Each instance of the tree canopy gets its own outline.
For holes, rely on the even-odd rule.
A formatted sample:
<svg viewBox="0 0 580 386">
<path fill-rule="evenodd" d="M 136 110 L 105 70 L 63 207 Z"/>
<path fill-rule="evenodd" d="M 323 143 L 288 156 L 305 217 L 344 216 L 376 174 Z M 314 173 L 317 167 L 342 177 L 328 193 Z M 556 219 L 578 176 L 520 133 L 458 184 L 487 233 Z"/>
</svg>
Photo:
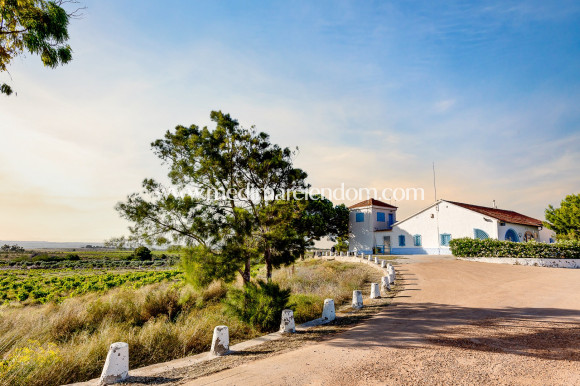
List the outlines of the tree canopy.
<svg viewBox="0 0 580 386">
<path fill-rule="evenodd" d="M 252 264 L 266 264 L 268 280 L 273 268 L 292 263 L 315 241 L 325 236 L 336 237 L 346 234 L 348 229 L 348 211 L 344 205 L 335 207 L 329 200 L 304 196 L 307 173 L 293 166 L 294 151 L 271 143 L 267 133 L 241 127 L 236 120 L 220 111 L 212 111 L 209 118 L 217 125 L 213 130 L 195 125 L 177 127 L 152 144 L 153 151 L 169 169 L 170 187 L 150 179 L 143 180 L 143 192 L 130 195 L 126 201 L 118 204 L 117 209 L 122 216 L 133 223 L 130 229 L 132 236 L 149 244 L 186 243 L 189 247 L 183 264 L 191 283 L 201 287 L 216 279 L 233 280 L 238 273 L 249 283 Z"/>
<path fill-rule="evenodd" d="M 44 65 L 51 68 L 70 62 L 72 58 L 72 49 L 67 43 L 69 38 L 68 29 L 70 19 L 79 15 L 80 8 L 68 13 L 62 6 L 67 3 L 76 3 L 76 1 L 59 0 L 55 1 L 37 0 L 0 0 L 0 72 L 8 72 L 8 66 L 13 59 L 26 51 L 32 54 L 39 55 Z M 0 83 L 0 92 L 9 95 L 13 92 L 12 87 L 6 83 Z"/>
<path fill-rule="evenodd" d="M 564 200 L 561 201 L 561 206 L 558 208 L 554 208 L 551 204 L 545 211 L 546 222 L 544 224 L 547 228 L 554 231 L 559 239 L 567 239 L 580 240 L 580 194 L 566 196 Z"/>
</svg>

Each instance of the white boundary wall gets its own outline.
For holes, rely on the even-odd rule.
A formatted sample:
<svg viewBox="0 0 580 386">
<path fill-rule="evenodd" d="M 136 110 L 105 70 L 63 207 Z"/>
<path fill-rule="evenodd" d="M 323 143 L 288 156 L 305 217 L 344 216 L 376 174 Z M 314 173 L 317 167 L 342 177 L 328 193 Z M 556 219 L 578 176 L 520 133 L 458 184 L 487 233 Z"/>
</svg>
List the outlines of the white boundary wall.
<svg viewBox="0 0 580 386">
<path fill-rule="evenodd" d="M 556 268 L 573 268 L 580 269 L 580 259 L 557 259 L 535 258 L 504 258 L 482 257 L 456 257 L 460 260 L 480 262 L 502 264 L 545 267 Z"/>
</svg>

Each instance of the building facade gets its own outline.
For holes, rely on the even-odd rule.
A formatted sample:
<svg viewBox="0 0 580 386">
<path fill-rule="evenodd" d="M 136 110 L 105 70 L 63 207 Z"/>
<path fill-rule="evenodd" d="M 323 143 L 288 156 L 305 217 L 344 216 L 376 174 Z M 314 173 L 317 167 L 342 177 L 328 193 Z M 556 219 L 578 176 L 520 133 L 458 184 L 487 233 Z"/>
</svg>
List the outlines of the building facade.
<svg viewBox="0 0 580 386">
<path fill-rule="evenodd" d="M 397 221 L 396 214 L 397 207 L 371 198 L 350 207 L 350 227 L 349 250 L 364 253 L 380 253 L 401 255 L 406 254 L 450 254 L 449 241 L 454 238 L 466 237 L 484 239 L 489 238 L 519 242 L 534 239 L 541 242 L 551 242 L 554 237 L 553 233 L 542 229 L 542 221 L 511 211 L 468 204 L 445 200 L 440 200 L 419 212 L 405 219 Z"/>
</svg>

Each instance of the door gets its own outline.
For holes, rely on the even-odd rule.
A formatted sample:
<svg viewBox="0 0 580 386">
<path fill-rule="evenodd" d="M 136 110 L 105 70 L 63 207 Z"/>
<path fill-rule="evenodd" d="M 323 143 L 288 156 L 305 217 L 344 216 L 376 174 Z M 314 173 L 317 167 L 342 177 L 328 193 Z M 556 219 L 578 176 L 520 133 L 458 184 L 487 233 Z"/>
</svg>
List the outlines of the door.
<svg viewBox="0 0 580 386">
<path fill-rule="evenodd" d="M 391 254 L 391 243 L 390 236 L 384 236 L 383 238 L 384 250 L 383 254 Z"/>
</svg>

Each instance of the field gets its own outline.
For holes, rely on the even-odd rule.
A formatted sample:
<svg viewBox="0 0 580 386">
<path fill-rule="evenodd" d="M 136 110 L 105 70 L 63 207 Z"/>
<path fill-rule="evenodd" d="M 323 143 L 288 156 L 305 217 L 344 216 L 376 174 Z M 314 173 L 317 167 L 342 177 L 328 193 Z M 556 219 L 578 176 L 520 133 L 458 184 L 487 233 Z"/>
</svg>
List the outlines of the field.
<svg viewBox="0 0 580 386">
<path fill-rule="evenodd" d="M 93 269 L 43 270 L 22 270 L 8 269 L 0 272 L 4 304 L 0 309 L 0 385 L 54 385 L 90 379 L 99 376 L 109 345 L 119 340 L 129 343 L 131 350 L 131 367 L 133 368 L 207 351 L 210 345 L 213 328 L 220 324 L 228 325 L 233 343 L 257 336 L 264 333 L 227 315 L 222 302 L 230 287 L 216 281 L 203 291 L 195 291 L 183 282 L 180 272 L 174 269 L 108 270 Z M 376 278 L 376 272 L 366 265 L 308 260 L 274 271 L 274 280 L 282 286 L 292 289 L 291 301 L 298 323 L 319 317 L 324 298 L 333 298 L 339 304 L 350 299 L 352 289 L 360 288 Z M 263 276 L 263 270 L 258 270 L 257 277 Z"/>
</svg>

